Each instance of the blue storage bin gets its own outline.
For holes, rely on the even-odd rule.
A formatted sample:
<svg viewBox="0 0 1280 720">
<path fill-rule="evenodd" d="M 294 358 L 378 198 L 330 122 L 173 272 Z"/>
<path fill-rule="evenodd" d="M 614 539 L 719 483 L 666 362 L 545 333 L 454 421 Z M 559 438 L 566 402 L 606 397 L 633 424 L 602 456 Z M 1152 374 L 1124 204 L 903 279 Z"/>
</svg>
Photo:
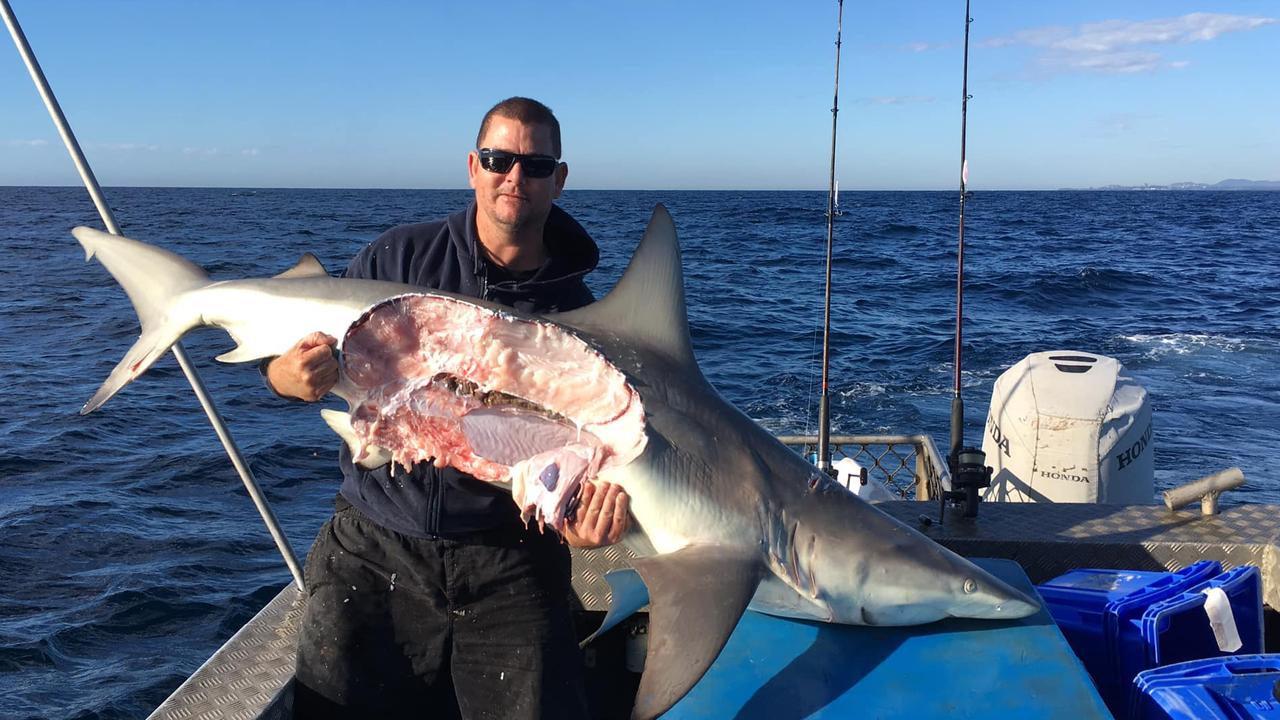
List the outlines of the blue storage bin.
<svg viewBox="0 0 1280 720">
<path fill-rule="evenodd" d="M 1263 652 L 1263 617 L 1261 580 L 1259 570 L 1251 566 L 1240 566 L 1193 587 L 1180 595 L 1153 605 L 1142 617 L 1140 632 L 1147 648 L 1144 669 L 1229 654 L 1251 655 Z M 1204 610 L 1206 597 L 1202 590 L 1215 587 L 1222 589 L 1229 600 L 1242 647 L 1233 653 L 1220 651 Z"/>
<path fill-rule="evenodd" d="M 1150 605 L 1174 596 L 1221 573 L 1221 563 L 1207 559 L 1175 572 L 1142 572 L 1104 569 L 1083 569 L 1070 572 L 1037 587 L 1049 611 L 1074 651 L 1091 675 L 1101 695 L 1115 713 L 1121 714 L 1127 705 L 1133 674 L 1147 666 L 1138 667 L 1131 672 L 1122 670 L 1117 661 L 1121 629 L 1134 620 L 1140 620 L 1143 613 Z"/>
<path fill-rule="evenodd" d="M 1276 686 L 1280 679 L 1280 655 L 1259 654 L 1197 660 L 1151 669 L 1138 674 L 1134 682 L 1134 694 L 1129 716 L 1133 720 L 1211 720 L 1215 718 L 1234 720 L 1257 719 L 1280 720 L 1280 703 L 1275 698 Z"/>
<path fill-rule="evenodd" d="M 1077 569 L 1036 587 L 1048 610 L 1074 652 L 1094 679 L 1113 677 L 1115 673 L 1105 636 L 1104 614 L 1109 603 L 1168 577 L 1166 572 L 1147 572 L 1101 569 Z"/>
<path fill-rule="evenodd" d="M 1124 597 L 1109 603 L 1104 618 L 1106 635 L 1114 640 L 1129 636 L 1126 632 L 1133 623 L 1140 622 L 1142 616 L 1149 608 L 1157 603 L 1178 595 L 1197 585 L 1220 575 L 1222 568 L 1220 562 L 1208 560 L 1198 562 L 1180 571 L 1168 574 L 1167 578 L 1148 585 Z M 1127 688 L 1133 675 L 1120 678 Z M 1113 644 L 1112 652 L 1125 652 L 1124 648 Z"/>
<path fill-rule="evenodd" d="M 1108 603 L 1122 599 L 1152 584 L 1168 583 L 1171 573 L 1165 572 L 1147 572 L 1105 569 L 1077 569 L 1037 586 L 1037 590 L 1049 605 L 1053 617 L 1060 625 L 1095 632 L 1102 627 L 1102 618 Z"/>
<path fill-rule="evenodd" d="M 1134 690 L 1126 680 L 1148 669 L 1187 661 L 1241 654 L 1261 653 L 1263 649 L 1263 624 L 1260 573 L 1256 567 L 1241 566 L 1190 587 L 1182 592 L 1154 603 L 1143 610 L 1141 618 L 1125 618 L 1116 636 L 1116 655 L 1117 677 L 1127 686 L 1119 689 L 1119 699 L 1128 706 Z M 1212 587 L 1221 588 L 1229 600 L 1242 646 L 1232 654 L 1220 650 L 1204 609 L 1206 597 L 1202 590 Z"/>
</svg>

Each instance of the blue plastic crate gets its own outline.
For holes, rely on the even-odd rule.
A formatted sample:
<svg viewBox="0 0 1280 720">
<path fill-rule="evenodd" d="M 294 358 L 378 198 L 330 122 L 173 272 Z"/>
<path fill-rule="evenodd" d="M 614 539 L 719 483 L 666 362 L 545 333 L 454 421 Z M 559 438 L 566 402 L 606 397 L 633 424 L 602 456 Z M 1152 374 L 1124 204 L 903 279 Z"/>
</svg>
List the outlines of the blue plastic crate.
<svg viewBox="0 0 1280 720">
<path fill-rule="evenodd" d="M 1260 573 L 1255 566 L 1240 566 L 1196 586 L 1177 596 L 1153 605 L 1142 616 L 1140 631 L 1147 649 L 1144 669 L 1231 654 L 1254 654 L 1263 652 L 1263 615 Z M 1229 600 L 1242 647 L 1231 653 L 1220 651 L 1204 610 L 1206 597 L 1202 591 L 1215 587 L 1222 589 Z"/>
<path fill-rule="evenodd" d="M 1116 660 L 1120 631 L 1131 619 L 1140 619 L 1143 612 L 1152 604 L 1176 595 L 1221 573 L 1221 563 L 1207 559 L 1175 572 L 1144 572 L 1102 569 L 1075 570 L 1037 587 L 1049 611 L 1074 651 L 1088 670 L 1101 694 L 1113 711 L 1119 714 L 1127 705 L 1133 673 L 1123 674 Z"/>
<path fill-rule="evenodd" d="M 1169 664 L 1234 654 L 1220 651 L 1204 608 L 1205 596 L 1202 590 L 1219 586 L 1227 595 L 1242 643 L 1236 654 L 1260 653 L 1263 649 L 1263 627 L 1260 574 L 1256 567 L 1242 565 L 1143 608 L 1141 617 L 1125 617 L 1115 635 L 1115 660 L 1118 679 L 1123 685 L 1114 689 L 1114 701 L 1107 699 L 1114 710 L 1129 705 L 1134 691 L 1129 679 L 1146 670 Z"/>
<path fill-rule="evenodd" d="M 1150 602 L 1174 595 L 1221 572 L 1221 565 L 1215 561 L 1202 561 L 1176 572 L 1145 572 L 1107 569 L 1084 569 L 1074 570 L 1037 587 L 1050 613 L 1074 650 L 1100 687 L 1104 685 L 1114 686 L 1120 683 L 1114 661 L 1114 641 L 1119 625 L 1114 616 L 1117 608 L 1128 615 L 1135 607 L 1145 609 Z M 1127 685 L 1132 677 L 1122 680 Z"/>
<path fill-rule="evenodd" d="M 1129 716 L 1133 720 L 1212 720 L 1216 718 L 1231 720 L 1280 720 L 1280 705 L 1275 696 L 1277 684 L 1280 680 L 1280 654 L 1260 654 L 1198 660 L 1147 670 L 1138 674 L 1134 682 L 1134 694 Z"/>
<path fill-rule="evenodd" d="M 1142 588 L 1123 598 L 1117 599 L 1108 604 L 1104 618 L 1106 634 L 1115 641 L 1126 636 L 1129 627 L 1140 620 L 1149 608 L 1160 602 L 1179 595 L 1193 587 L 1218 576 L 1222 573 L 1221 563 L 1207 560 L 1198 562 L 1179 571 L 1169 574 L 1167 578 Z M 1124 652 L 1124 647 L 1112 645 L 1112 652 Z M 1131 675 L 1121 678 L 1126 687 L 1132 679 Z"/>
<path fill-rule="evenodd" d="M 1050 606 L 1051 613 L 1060 626 L 1078 627 L 1093 632 L 1102 627 L 1102 617 L 1108 603 L 1124 598 L 1150 585 L 1166 581 L 1172 574 L 1167 572 L 1147 572 L 1105 569 L 1077 569 L 1037 586 L 1037 590 Z"/>
</svg>

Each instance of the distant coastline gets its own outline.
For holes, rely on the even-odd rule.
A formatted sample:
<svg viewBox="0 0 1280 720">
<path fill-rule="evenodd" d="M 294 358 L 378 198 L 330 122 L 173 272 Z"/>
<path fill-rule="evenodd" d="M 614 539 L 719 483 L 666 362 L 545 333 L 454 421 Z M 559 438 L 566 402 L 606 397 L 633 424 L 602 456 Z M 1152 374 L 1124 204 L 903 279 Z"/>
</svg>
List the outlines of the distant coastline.
<svg viewBox="0 0 1280 720">
<path fill-rule="evenodd" d="M 1118 192 L 1143 191 L 1280 191 L 1280 181 L 1260 181 L 1231 179 L 1212 184 L 1186 182 L 1163 185 L 1111 185 L 1091 187 L 983 187 L 979 192 L 1012 193 L 1045 192 Z M 467 194 L 473 192 L 467 187 L 325 187 L 214 185 L 207 186 L 189 185 L 122 185 L 106 185 L 103 190 L 169 190 L 192 191 L 218 190 L 231 191 L 233 195 L 250 195 L 263 192 L 296 191 L 343 193 L 348 192 L 448 192 Z M 768 193 L 827 193 L 827 188 L 768 188 L 754 187 L 732 188 L 692 188 L 684 187 L 662 188 L 575 187 L 570 192 L 647 193 L 695 192 L 729 194 Z M 846 188 L 842 192 L 852 195 L 863 193 L 955 193 L 954 189 L 942 187 L 925 187 L 899 188 L 889 187 L 867 188 Z M 31 190 L 83 190 L 83 186 L 77 183 L 16 185 L 0 182 L 0 189 Z"/>
<path fill-rule="evenodd" d="M 1251 191 L 1280 191 L 1280 181 L 1262 181 L 1242 179 L 1228 179 L 1212 184 L 1189 182 L 1182 182 L 1165 185 L 1110 185 L 1098 187 L 1080 188 L 1060 188 L 1064 191 L 1218 191 L 1227 190 L 1234 191 L 1238 190 Z"/>
</svg>

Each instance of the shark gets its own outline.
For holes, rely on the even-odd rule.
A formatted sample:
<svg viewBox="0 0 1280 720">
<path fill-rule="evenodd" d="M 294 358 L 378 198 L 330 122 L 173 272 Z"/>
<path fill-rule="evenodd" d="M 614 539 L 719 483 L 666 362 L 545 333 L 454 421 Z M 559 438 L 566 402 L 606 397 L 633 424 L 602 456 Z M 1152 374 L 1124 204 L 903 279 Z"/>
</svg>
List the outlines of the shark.
<svg viewBox="0 0 1280 720">
<path fill-rule="evenodd" d="M 643 593 L 617 592 L 605 625 L 649 605 L 649 642 L 632 717 L 655 718 L 676 704 L 711 667 L 746 609 L 803 620 L 866 626 L 912 626 L 954 617 L 1012 621 L 1038 612 L 1038 601 L 877 509 L 839 485 L 723 398 L 699 369 L 690 337 L 679 243 L 671 215 L 659 204 L 619 283 L 601 299 L 581 309 L 544 316 L 527 316 L 492 303 L 386 282 L 330 278 L 312 255 L 276 278 L 212 281 L 202 269 L 167 249 L 82 227 L 72 231 L 90 258 L 97 258 L 124 288 L 139 316 L 142 333 L 81 412 L 91 412 L 140 375 L 188 331 L 203 324 L 221 327 L 237 344 L 218 361 L 245 362 L 282 353 L 298 338 L 317 329 L 342 339 L 342 378 L 333 391 L 351 404 L 351 413 L 325 418 L 366 463 L 426 460 L 434 453 L 502 482 L 517 474 L 538 491 L 557 488 L 565 453 L 556 443 L 574 449 L 576 480 L 618 482 L 631 497 L 632 524 L 625 541 L 634 552 L 633 571 L 643 584 Z M 567 361 L 531 359 L 528 367 L 501 374 L 541 347 L 475 345 L 430 354 L 453 358 L 442 365 L 411 369 L 412 382 L 380 376 L 362 385 L 383 345 L 365 335 L 370 323 L 388 312 L 389 326 L 402 327 L 409 319 L 472 313 L 460 326 L 489 329 L 516 345 L 531 337 L 550 338 Z M 410 453 L 396 439 L 407 424 L 404 413 L 432 402 L 414 402 L 414 396 L 441 390 L 441 383 L 453 393 L 445 434 L 465 446 L 448 454 L 429 442 Z M 592 378 L 565 376 L 575 368 L 605 384 L 575 400 L 549 391 L 525 391 L 523 385 L 582 385 Z M 527 431 L 547 441 L 516 453 L 494 437 Z M 385 376 L 405 367 L 395 347 Z M 554 512 L 572 512 L 562 496 L 553 499 Z M 604 406 L 589 400 L 605 395 L 615 399 Z"/>
</svg>

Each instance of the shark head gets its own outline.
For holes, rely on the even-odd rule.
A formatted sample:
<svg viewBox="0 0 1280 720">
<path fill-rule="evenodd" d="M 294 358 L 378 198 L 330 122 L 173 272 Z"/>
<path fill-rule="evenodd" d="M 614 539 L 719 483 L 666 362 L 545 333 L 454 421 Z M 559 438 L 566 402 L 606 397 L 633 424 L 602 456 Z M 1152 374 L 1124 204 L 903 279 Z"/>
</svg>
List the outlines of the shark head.
<svg viewBox="0 0 1280 720">
<path fill-rule="evenodd" d="M 916 625 L 949 618 L 969 618 L 991 620 L 1013 620 L 1029 616 L 1039 611 L 1039 605 L 1035 600 L 974 564 L 934 544 L 925 548 L 915 548 L 921 555 L 903 560 L 898 567 L 891 570 L 895 580 L 866 590 L 860 612 L 867 624 L 881 626 Z"/>
<path fill-rule="evenodd" d="M 920 533 L 877 510 L 822 475 L 813 475 L 805 496 L 788 505 L 782 521 L 785 541 L 773 553 L 787 560 L 779 565 L 784 575 L 834 622 L 880 626 L 916 625 L 949 618 L 1018 619 L 1037 613 L 1040 603 L 971 562 L 934 543 Z"/>
</svg>

